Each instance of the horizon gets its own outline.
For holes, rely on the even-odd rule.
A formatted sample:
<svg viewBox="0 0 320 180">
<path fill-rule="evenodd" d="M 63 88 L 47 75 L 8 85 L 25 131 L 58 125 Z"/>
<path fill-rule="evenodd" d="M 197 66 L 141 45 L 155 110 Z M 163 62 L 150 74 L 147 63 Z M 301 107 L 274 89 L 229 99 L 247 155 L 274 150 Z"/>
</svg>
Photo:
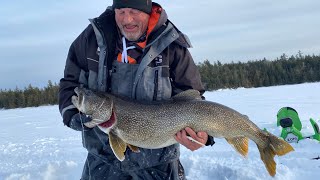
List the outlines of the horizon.
<svg viewBox="0 0 320 180">
<path fill-rule="evenodd" d="M 209 63 L 213 65 L 218 62 L 222 64 L 222 65 L 237 64 L 241 62 L 242 63 L 250 63 L 255 62 L 262 61 L 266 60 L 272 62 L 281 60 L 281 56 L 283 56 L 284 54 L 288 61 L 288 59 L 293 56 L 293 57 L 297 58 L 297 56 L 301 55 L 302 57 L 309 56 L 320 56 L 320 53 L 319 55 L 311 54 L 313 55 L 307 54 L 309 55 L 304 55 L 300 50 L 297 54 L 293 55 L 289 55 L 285 54 L 285 53 L 275 59 L 265 59 L 267 58 L 258 59 L 250 61 L 250 60 L 243 62 L 240 61 L 236 62 L 230 61 L 232 62 L 222 62 L 218 60 L 216 61 L 209 61 Z M 1 91 L 5 91 L 16 90 L 16 89 L 20 90 L 24 90 L 28 88 L 30 86 L 33 88 L 38 88 L 41 90 L 42 90 L 47 87 L 50 81 L 54 86 L 59 85 L 60 82 L 58 81 L 55 82 L 51 80 L 47 80 L 47 82 L 42 84 L 39 86 L 34 85 L 30 83 L 26 85 L 23 87 L 16 86 L 13 88 L 0 88 Z M 207 59 L 200 62 L 196 63 L 197 66 L 201 65 L 201 63 L 203 63 L 208 60 Z M 309 82 L 301 82 L 304 83 L 311 83 Z M 294 83 L 297 84 L 302 84 L 300 83 Z M 266 86 L 264 87 L 269 87 L 270 86 Z M 317 82 L 319 81 L 314 81 Z M 276 84 L 275 86 L 277 86 Z M 261 86 L 263 87 L 265 86 Z"/>
</svg>

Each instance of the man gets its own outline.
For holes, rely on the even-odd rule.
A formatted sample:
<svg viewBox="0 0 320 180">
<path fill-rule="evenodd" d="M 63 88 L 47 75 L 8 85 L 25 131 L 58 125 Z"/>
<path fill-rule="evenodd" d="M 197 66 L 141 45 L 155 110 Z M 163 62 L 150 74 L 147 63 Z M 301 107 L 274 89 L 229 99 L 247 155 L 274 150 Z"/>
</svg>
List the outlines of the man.
<svg viewBox="0 0 320 180">
<path fill-rule="evenodd" d="M 109 92 L 138 100 L 153 101 L 165 100 L 182 91 L 189 89 L 197 89 L 203 94 L 204 90 L 201 84 L 200 76 L 188 50 L 190 44 L 186 36 L 179 31 L 167 18 L 166 13 L 159 4 L 153 3 L 149 0 L 114 0 L 113 5 L 97 18 L 90 20 L 91 24 L 79 35 L 70 48 L 66 63 L 64 75 L 60 82 L 59 107 L 65 125 L 83 132 L 83 145 L 89 151 L 81 179 L 184 179 L 184 172 L 179 160 L 179 145 L 177 144 L 160 149 L 146 149 L 140 148 L 140 153 L 135 153 L 130 150 L 126 150 L 126 159 L 121 163 L 114 155 L 108 143 L 108 136 L 96 127 L 91 129 L 82 124 L 91 121 L 90 116 L 81 113 L 72 105 L 71 98 L 74 93 L 74 88 L 80 86 L 104 92 Z M 205 132 L 195 132 L 189 127 L 177 133 L 175 138 L 181 144 L 193 151 L 198 149 L 202 146 L 189 140 L 187 135 L 200 142 L 207 145 L 213 145 L 213 138 L 208 136 Z"/>
</svg>

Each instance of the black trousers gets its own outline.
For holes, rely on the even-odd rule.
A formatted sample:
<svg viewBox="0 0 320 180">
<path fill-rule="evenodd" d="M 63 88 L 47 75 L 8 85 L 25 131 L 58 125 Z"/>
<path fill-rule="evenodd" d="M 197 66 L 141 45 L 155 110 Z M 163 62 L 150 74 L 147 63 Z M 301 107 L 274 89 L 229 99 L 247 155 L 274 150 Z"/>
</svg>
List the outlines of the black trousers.
<svg viewBox="0 0 320 180">
<path fill-rule="evenodd" d="M 135 170 L 131 171 L 123 171 L 119 169 L 104 162 L 98 158 L 89 154 L 85 163 L 82 175 L 81 180 L 186 180 L 185 175 L 183 167 L 178 159 L 175 161 L 144 169 Z"/>
</svg>

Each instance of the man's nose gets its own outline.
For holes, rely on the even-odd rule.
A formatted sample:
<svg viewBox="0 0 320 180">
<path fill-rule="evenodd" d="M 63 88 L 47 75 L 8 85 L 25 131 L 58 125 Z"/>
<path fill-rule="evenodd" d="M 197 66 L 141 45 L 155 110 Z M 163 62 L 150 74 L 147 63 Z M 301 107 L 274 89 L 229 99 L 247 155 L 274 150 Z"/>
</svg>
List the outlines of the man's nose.
<svg viewBox="0 0 320 180">
<path fill-rule="evenodd" d="M 125 22 L 123 23 L 129 23 L 133 21 L 133 18 L 130 14 L 126 14 L 124 17 L 123 21 Z"/>
</svg>

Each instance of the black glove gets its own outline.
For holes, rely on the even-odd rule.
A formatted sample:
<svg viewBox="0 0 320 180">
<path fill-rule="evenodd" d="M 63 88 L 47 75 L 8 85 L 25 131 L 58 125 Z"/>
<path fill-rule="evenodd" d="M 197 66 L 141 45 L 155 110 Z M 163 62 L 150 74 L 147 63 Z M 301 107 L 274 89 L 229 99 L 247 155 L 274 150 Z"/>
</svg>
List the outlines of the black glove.
<svg viewBox="0 0 320 180">
<path fill-rule="evenodd" d="M 92 129 L 90 128 L 89 128 L 83 124 L 91 121 L 92 121 L 92 118 L 91 117 L 81 113 L 77 113 L 73 115 L 70 121 L 69 126 L 71 128 L 77 131 L 88 131 Z"/>
<path fill-rule="evenodd" d="M 213 137 L 208 135 L 208 139 L 205 145 L 208 146 L 212 146 L 216 143 L 215 142 Z"/>
</svg>

